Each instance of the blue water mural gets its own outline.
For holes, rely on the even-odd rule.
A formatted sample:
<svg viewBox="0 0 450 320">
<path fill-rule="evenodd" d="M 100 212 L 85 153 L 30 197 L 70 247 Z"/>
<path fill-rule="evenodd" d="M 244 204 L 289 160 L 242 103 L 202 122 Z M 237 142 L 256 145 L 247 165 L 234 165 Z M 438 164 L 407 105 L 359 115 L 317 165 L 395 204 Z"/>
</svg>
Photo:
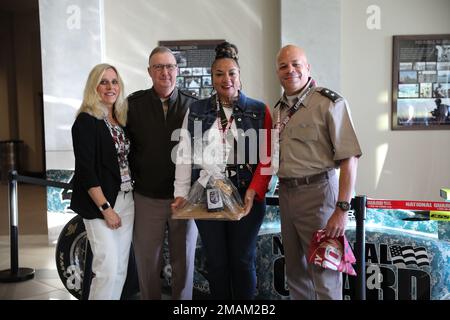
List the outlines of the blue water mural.
<svg viewBox="0 0 450 320">
<path fill-rule="evenodd" d="M 68 209 L 70 204 L 71 194 L 71 190 L 64 189 L 51 187 L 47 187 L 47 210 L 50 212 L 73 212 Z M 73 176 L 73 170 L 47 170 L 46 175 L 48 180 L 68 183 Z"/>
</svg>

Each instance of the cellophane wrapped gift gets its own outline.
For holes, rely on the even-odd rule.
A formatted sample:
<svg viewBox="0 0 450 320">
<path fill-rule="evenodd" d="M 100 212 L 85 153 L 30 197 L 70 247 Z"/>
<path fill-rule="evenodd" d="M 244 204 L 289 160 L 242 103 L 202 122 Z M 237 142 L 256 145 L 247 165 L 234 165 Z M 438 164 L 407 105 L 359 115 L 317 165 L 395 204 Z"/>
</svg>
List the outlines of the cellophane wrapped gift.
<svg viewBox="0 0 450 320">
<path fill-rule="evenodd" d="M 205 187 L 197 180 L 191 187 L 185 203 L 182 207 L 173 211 L 172 216 L 173 219 L 193 219 L 216 220 L 239 220 L 245 215 L 244 210 L 244 204 L 238 191 L 231 181 L 227 178 L 222 176 L 219 177 L 211 175 L 208 180 L 208 181 Z M 208 210 L 208 188 L 219 194 L 223 205 L 220 210 L 214 211 Z"/>
<path fill-rule="evenodd" d="M 356 273 L 352 265 L 356 260 L 345 236 L 345 235 L 335 238 L 330 238 L 326 235 L 326 231 L 323 229 L 315 232 L 313 235 L 309 250 L 308 261 L 321 267 L 346 273 L 355 277 Z"/>
</svg>

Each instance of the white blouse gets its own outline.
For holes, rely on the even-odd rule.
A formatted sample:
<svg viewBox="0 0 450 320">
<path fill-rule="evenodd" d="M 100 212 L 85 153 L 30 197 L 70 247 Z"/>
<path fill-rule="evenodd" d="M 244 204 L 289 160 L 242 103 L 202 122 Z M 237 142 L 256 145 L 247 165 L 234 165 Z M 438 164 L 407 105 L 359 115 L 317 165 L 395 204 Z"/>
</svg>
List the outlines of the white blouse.
<svg viewBox="0 0 450 320">
<path fill-rule="evenodd" d="M 186 198 L 189 192 L 191 184 L 191 176 L 192 162 L 195 164 L 200 164 L 202 168 L 207 170 L 211 174 L 216 172 L 218 168 L 222 173 L 226 165 L 224 159 L 230 159 L 230 153 L 233 151 L 234 141 L 237 137 L 237 129 L 235 119 L 232 121 L 229 132 L 227 136 L 225 147 L 225 156 L 224 153 L 224 146 L 222 138 L 222 133 L 219 129 L 220 117 L 218 117 L 211 127 L 205 131 L 206 138 L 202 146 L 203 151 L 194 153 L 195 157 L 194 162 L 191 158 L 191 140 L 188 128 L 188 120 L 189 110 L 188 110 L 183 121 L 181 133 L 180 134 L 178 147 L 176 155 L 176 166 L 174 186 L 174 197 L 182 197 Z M 232 114 L 232 108 L 223 108 L 227 119 L 229 120 Z M 200 146 L 194 146 L 195 148 Z"/>
</svg>

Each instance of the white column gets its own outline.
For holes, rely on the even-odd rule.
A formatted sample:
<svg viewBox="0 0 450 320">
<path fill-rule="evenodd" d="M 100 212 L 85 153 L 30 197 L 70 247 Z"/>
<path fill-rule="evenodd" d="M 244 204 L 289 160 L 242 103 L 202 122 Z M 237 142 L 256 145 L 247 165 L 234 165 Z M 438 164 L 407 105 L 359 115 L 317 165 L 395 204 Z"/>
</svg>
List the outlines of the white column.
<svg viewBox="0 0 450 320">
<path fill-rule="evenodd" d="M 74 163 L 70 130 L 74 120 L 75 114 L 81 103 L 84 86 L 89 72 L 94 65 L 102 61 L 103 35 L 103 0 L 39 0 L 42 60 L 42 67 L 44 102 L 46 169 L 74 169 Z"/>
<path fill-rule="evenodd" d="M 312 75 L 317 81 L 319 86 L 324 86 L 336 91 L 340 92 L 341 74 L 341 0 L 281 0 L 281 38 L 282 46 L 289 44 L 294 44 L 303 47 L 306 51 L 309 63 L 312 65 Z"/>
</svg>

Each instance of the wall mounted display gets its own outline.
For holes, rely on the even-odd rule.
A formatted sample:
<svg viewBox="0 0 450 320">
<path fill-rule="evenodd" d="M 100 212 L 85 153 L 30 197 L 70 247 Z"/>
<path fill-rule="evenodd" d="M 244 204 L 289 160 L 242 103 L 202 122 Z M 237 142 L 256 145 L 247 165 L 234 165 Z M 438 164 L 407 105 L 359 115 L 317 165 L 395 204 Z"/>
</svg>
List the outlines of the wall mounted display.
<svg viewBox="0 0 450 320">
<path fill-rule="evenodd" d="M 450 129 L 450 34 L 444 35 L 417 35 L 393 36 L 392 113 L 392 130 L 423 130 Z"/>
<path fill-rule="evenodd" d="M 159 45 L 168 47 L 174 52 L 177 62 L 179 70 L 177 78 L 177 87 L 182 90 L 189 93 L 193 96 L 197 97 L 201 99 L 211 96 L 212 90 L 211 69 L 211 65 L 214 60 L 215 54 L 215 49 L 216 45 L 226 40 L 184 40 L 182 41 L 159 41 Z"/>
</svg>

